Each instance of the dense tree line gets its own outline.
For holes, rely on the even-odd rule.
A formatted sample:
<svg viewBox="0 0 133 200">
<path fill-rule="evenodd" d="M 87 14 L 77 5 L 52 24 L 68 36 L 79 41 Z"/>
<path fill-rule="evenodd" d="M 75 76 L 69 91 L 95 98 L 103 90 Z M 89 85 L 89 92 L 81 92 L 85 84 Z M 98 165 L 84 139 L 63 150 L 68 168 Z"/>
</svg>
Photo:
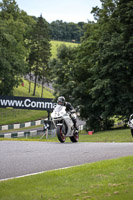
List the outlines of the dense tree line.
<svg viewBox="0 0 133 200">
<path fill-rule="evenodd" d="M 82 22 L 78 22 L 77 24 L 72 22 L 64 22 L 61 20 L 58 20 L 54 21 L 50 23 L 49 22 L 50 38 L 51 40 L 55 40 L 64 41 L 80 43 L 82 39 L 82 37 L 84 34 L 86 26 L 86 23 Z M 33 19 L 37 21 L 38 18 L 34 16 L 33 15 Z"/>
<path fill-rule="evenodd" d="M 53 60 L 51 64 L 54 76 L 53 78 L 57 95 L 64 95 L 67 99 L 74 103 L 75 106 L 80 105 L 81 113 L 81 117 L 87 121 L 88 127 L 95 130 L 108 129 L 112 124 L 111 117 L 120 116 L 126 120 L 133 111 L 133 19 L 133 0 L 101 0 L 102 4 L 102 8 L 95 7 L 92 11 L 96 21 L 95 23 L 88 23 L 86 32 L 85 32 L 82 43 L 77 49 L 71 49 L 63 46 L 58 49 L 58 58 Z"/>
<path fill-rule="evenodd" d="M 76 23 L 71 22 L 67 23 L 68 22 L 64 22 L 61 20 L 57 20 L 55 21 L 54 21 L 49 24 L 50 28 L 51 35 L 51 39 L 54 40 L 66 41 L 80 43 L 81 39 L 81 38 L 84 34 L 85 27 L 85 23 L 84 22 L 80 22 L 76 24 Z"/>
</svg>

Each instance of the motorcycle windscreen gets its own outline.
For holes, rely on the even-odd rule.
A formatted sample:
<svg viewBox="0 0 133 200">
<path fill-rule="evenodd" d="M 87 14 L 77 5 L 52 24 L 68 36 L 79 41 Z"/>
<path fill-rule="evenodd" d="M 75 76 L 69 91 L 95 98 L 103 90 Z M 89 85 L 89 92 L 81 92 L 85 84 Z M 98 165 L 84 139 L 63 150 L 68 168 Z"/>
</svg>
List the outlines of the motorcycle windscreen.
<svg viewBox="0 0 133 200">
<path fill-rule="evenodd" d="M 57 105 L 54 110 L 54 112 L 59 112 L 65 109 L 65 106 Z"/>
</svg>

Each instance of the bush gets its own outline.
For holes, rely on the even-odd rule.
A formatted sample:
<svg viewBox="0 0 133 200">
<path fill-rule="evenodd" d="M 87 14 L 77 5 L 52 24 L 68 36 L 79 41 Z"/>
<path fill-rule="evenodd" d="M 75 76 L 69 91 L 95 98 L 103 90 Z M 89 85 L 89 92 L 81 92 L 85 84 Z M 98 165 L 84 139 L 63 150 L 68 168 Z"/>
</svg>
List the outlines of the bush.
<svg viewBox="0 0 133 200">
<path fill-rule="evenodd" d="M 111 128 L 112 126 L 113 128 L 114 122 L 114 120 L 112 119 L 105 118 L 107 119 L 100 118 L 93 116 L 91 117 L 90 117 L 88 121 L 86 123 L 86 130 L 91 130 L 95 132 L 97 131 L 110 130 Z"/>
</svg>

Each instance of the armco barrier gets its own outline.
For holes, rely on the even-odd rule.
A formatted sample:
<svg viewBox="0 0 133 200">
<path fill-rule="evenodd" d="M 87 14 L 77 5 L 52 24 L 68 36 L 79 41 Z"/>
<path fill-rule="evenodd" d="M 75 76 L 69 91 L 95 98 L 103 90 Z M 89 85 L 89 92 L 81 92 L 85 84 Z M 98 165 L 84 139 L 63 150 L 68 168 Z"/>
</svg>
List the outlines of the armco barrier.
<svg viewBox="0 0 133 200">
<path fill-rule="evenodd" d="M 0 138 L 17 138 L 28 137 L 26 136 L 30 137 L 28 136 L 32 137 L 36 136 L 38 134 L 38 130 L 32 130 L 30 131 L 26 132 L 28 131 L 23 132 L 25 131 L 21 132 L 23 131 L 19 132 L 21 131 L 13 133 L 8 133 L 0 134 Z M 83 126 L 81 126 L 83 125 L 79 126 L 79 130 L 83 130 Z M 56 135 L 55 132 L 54 135 Z M 51 133 L 50 134 L 51 136 Z M 53 133 L 52 134 L 53 136 Z M 48 139 L 48 136 L 47 137 Z"/>
<path fill-rule="evenodd" d="M 46 122 L 48 122 L 48 119 L 44 119 L 35 121 L 29 122 L 27 122 L 19 124 L 15 124 L 7 125 L 0 126 L 0 131 L 14 129 L 27 128 L 28 127 L 40 125 L 44 124 L 44 120 Z M 84 125 L 80 125 L 79 128 L 79 130 L 83 130 L 84 129 Z"/>
<path fill-rule="evenodd" d="M 17 124 L 6 125 L 0 126 L 0 131 L 14 129 L 18 129 L 28 127 L 35 126 L 39 125 L 44 124 L 44 119 L 40 120 L 34 121 L 31 122 L 28 122 Z"/>
<path fill-rule="evenodd" d="M 0 137 L 3 138 L 15 138 L 26 137 L 27 135 L 32 137 L 37 135 L 37 130 L 31 130 L 33 131 L 26 132 L 22 132 L 10 133 L 0 134 Z"/>
</svg>

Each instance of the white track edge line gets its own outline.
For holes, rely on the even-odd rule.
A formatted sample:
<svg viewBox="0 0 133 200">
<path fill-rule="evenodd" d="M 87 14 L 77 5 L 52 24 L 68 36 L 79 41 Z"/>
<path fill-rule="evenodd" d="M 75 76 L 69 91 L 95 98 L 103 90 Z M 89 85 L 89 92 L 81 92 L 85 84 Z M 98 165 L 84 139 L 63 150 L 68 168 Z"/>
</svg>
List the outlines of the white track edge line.
<svg viewBox="0 0 133 200">
<path fill-rule="evenodd" d="M 44 171 L 33 173 L 19 176 L 13 177 L 2 179 L 0 179 L 0 182 L 14 179 L 26 177 L 40 174 L 48 172 L 56 171 L 61 170 L 72 168 L 81 166 L 87 164 L 87 163 L 84 164 L 72 166 L 61 168 L 55 169 Z M 89 163 L 88 162 L 88 164 L 89 164 Z"/>
</svg>

